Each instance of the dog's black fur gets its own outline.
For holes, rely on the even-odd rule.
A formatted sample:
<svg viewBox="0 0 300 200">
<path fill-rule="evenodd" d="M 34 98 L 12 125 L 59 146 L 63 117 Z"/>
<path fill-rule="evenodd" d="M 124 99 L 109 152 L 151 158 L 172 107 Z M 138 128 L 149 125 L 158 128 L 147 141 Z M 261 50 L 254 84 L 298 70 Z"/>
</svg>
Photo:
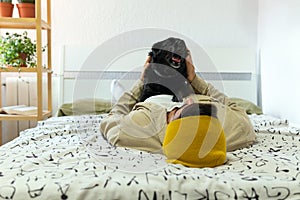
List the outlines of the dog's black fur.
<svg viewBox="0 0 300 200">
<path fill-rule="evenodd" d="M 148 54 L 152 57 L 149 65 L 145 71 L 144 76 L 144 83 L 142 95 L 140 96 L 139 101 L 143 101 L 149 97 L 156 95 L 163 94 L 168 94 L 173 95 L 173 101 L 182 101 L 182 99 L 192 93 L 193 91 L 188 83 L 187 78 L 186 58 L 188 53 L 187 48 L 184 41 L 180 39 L 171 37 L 165 40 L 155 43 L 152 47 L 152 51 Z"/>
</svg>

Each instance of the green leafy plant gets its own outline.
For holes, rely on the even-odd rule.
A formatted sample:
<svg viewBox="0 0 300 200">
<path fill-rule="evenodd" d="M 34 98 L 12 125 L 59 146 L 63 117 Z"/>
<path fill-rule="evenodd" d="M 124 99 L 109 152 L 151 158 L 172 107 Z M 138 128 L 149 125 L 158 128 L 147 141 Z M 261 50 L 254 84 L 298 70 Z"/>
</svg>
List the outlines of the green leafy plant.
<svg viewBox="0 0 300 200">
<path fill-rule="evenodd" d="M 28 34 L 26 31 L 22 33 L 24 34 L 13 33 L 11 34 L 7 32 L 5 36 L 1 36 L 0 39 L 0 62 L 3 68 L 4 67 L 8 67 L 6 66 L 15 67 L 36 67 L 36 42 L 31 40 L 28 36 Z M 46 50 L 43 46 L 42 51 Z"/>
<path fill-rule="evenodd" d="M 35 0 L 18 0 L 18 3 L 31 3 L 35 4 Z"/>
<path fill-rule="evenodd" d="M 0 2 L 11 3 L 12 3 L 12 0 L 0 0 Z"/>
</svg>

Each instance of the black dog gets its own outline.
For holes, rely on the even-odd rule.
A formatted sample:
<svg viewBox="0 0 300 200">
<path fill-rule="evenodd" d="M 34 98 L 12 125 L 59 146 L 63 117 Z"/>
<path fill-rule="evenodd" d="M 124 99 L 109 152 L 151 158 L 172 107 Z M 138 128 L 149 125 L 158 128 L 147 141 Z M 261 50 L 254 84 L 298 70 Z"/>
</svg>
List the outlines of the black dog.
<svg viewBox="0 0 300 200">
<path fill-rule="evenodd" d="M 171 37 L 167 39 L 160 42 L 156 43 L 152 46 L 152 50 L 149 54 L 152 58 L 149 65 L 145 71 L 144 78 L 144 82 L 143 91 L 138 101 L 143 101 L 149 97 L 156 95 L 162 94 L 166 94 L 173 95 L 173 101 L 182 101 L 183 98 L 193 93 L 193 91 L 187 80 L 187 76 L 186 57 L 188 52 L 184 41 L 180 39 Z"/>
</svg>

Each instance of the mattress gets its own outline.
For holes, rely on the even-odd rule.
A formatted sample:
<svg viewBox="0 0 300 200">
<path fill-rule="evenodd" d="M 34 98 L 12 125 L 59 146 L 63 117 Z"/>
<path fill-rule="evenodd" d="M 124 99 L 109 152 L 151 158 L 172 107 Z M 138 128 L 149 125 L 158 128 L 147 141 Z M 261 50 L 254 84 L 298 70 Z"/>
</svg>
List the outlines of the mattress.
<svg viewBox="0 0 300 200">
<path fill-rule="evenodd" d="M 265 115 L 249 115 L 257 135 L 257 142 L 248 147 L 227 153 L 227 160 L 225 164 L 214 168 L 190 168 L 175 164 L 167 164 L 163 155 L 149 153 L 127 148 L 111 146 L 102 136 L 99 130 L 99 124 L 106 114 L 91 115 L 56 117 L 38 123 L 37 127 L 23 131 L 16 139 L 0 147 L 0 199 L 131 199 L 250 199 L 300 199 L 300 157 L 298 151 L 300 144 L 299 128 L 291 125 L 287 120 Z"/>
</svg>

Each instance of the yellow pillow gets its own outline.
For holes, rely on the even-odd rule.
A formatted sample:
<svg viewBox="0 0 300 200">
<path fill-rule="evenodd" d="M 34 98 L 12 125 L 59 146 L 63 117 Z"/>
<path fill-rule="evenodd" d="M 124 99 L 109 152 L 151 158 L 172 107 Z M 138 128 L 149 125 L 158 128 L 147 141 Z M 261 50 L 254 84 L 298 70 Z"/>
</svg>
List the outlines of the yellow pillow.
<svg viewBox="0 0 300 200">
<path fill-rule="evenodd" d="M 217 118 L 205 115 L 200 116 L 194 116 L 181 118 L 173 121 L 168 124 L 163 144 L 163 151 L 167 158 L 167 162 L 170 163 L 181 164 L 190 167 L 214 167 L 223 164 L 226 160 L 226 140 L 224 132 L 222 126 Z"/>
</svg>

